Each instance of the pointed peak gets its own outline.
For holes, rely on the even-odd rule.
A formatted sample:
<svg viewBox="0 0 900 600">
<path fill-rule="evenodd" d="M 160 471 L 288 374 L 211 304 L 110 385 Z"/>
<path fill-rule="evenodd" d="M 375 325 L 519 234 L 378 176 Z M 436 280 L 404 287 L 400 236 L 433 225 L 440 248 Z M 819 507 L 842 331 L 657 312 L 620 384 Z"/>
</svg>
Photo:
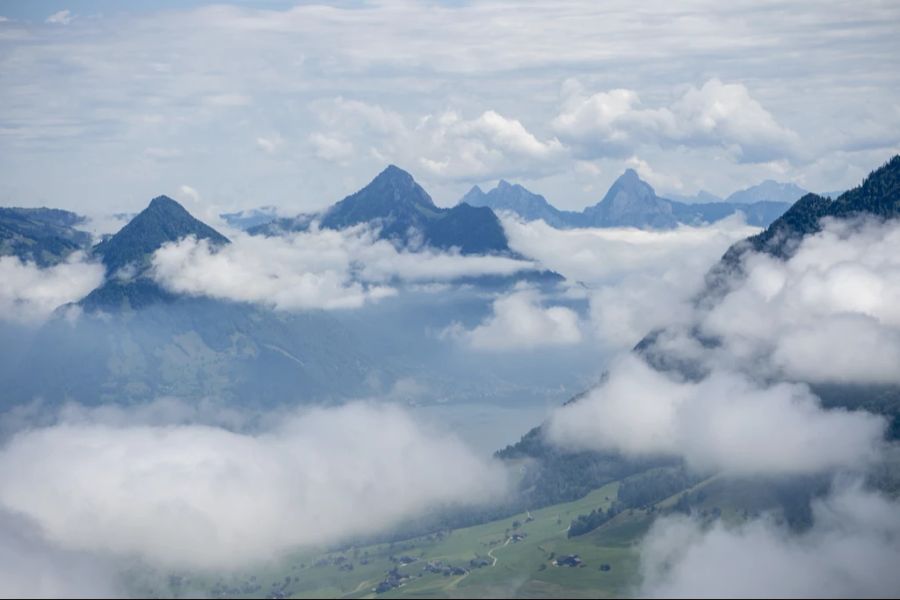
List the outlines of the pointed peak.
<svg viewBox="0 0 900 600">
<path fill-rule="evenodd" d="M 509 182 L 504 179 L 500 179 L 496 187 L 499 189 L 506 189 L 504 188 L 514 187 Z"/>
<path fill-rule="evenodd" d="M 627 168 L 624 172 L 618 179 L 621 180 L 631 180 L 642 181 L 635 169 L 631 168 Z"/>
<path fill-rule="evenodd" d="M 180 203 L 168 196 L 164 195 L 160 195 L 152 199 L 147 208 L 147 209 L 162 210 L 169 212 L 173 211 L 182 212 L 187 212 L 185 208 Z"/>
<path fill-rule="evenodd" d="M 399 181 L 412 181 L 414 180 L 411 174 L 393 164 L 389 164 L 375 179 L 374 181 L 380 180 Z"/>
<path fill-rule="evenodd" d="M 482 189 L 478 184 L 472 186 L 472 187 L 466 195 L 475 194 L 482 194 L 484 193 Z"/>
</svg>

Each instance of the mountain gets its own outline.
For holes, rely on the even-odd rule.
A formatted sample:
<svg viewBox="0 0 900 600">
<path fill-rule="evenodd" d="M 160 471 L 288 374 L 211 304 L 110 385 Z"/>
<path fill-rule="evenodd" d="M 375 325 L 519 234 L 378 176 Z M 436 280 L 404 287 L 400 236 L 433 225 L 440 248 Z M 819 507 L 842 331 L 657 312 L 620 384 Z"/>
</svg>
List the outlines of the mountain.
<svg viewBox="0 0 900 600">
<path fill-rule="evenodd" d="M 78 303 L 84 312 L 77 320 L 67 320 L 62 310 L 28 339 L 20 337 L 0 385 L 4 392 L 0 408 L 39 397 L 55 400 L 71 399 L 88 404 L 103 402 L 125 403 L 174 396 L 187 400 L 211 399 L 224 402 L 252 401 L 259 405 L 292 402 L 328 401 L 337 397 L 371 394 L 369 382 L 374 375 L 373 361 L 359 351 L 360 341 L 332 315 L 320 310 L 288 315 L 249 304 L 178 295 L 159 286 L 148 272 L 151 255 L 164 244 L 192 235 L 216 244 L 228 244 L 229 240 L 193 216 L 174 200 L 163 196 L 156 198 L 116 234 L 92 249 L 107 267 L 107 281 Z M 379 378 L 390 381 L 390 375 L 379 370 Z M 0 322 L 0 332 L 5 336 L 6 326 Z"/>
<path fill-rule="evenodd" d="M 601 201 L 579 212 L 558 210 L 542 196 L 529 191 L 521 185 L 500 181 L 495 188 L 486 193 L 476 185 L 459 201 L 478 206 L 486 206 L 496 211 L 511 211 L 527 221 L 542 220 L 556 228 L 591 227 L 635 227 L 645 229 L 670 229 L 680 224 L 705 225 L 728 217 L 739 211 L 745 215 L 748 225 L 767 226 L 787 210 L 789 204 L 784 202 L 762 201 L 745 204 L 724 202 L 711 194 L 699 192 L 696 198 L 716 199 L 708 202 L 680 202 L 658 196 L 652 186 L 641 179 L 634 169 L 628 169 L 614 183 Z"/>
<path fill-rule="evenodd" d="M 792 203 L 809 192 L 792 183 L 782 183 L 771 180 L 766 180 L 761 183 L 733 193 L 724 200 L 727 202 L 737 204 L 747 204 L 762 201 L 768 201 Z"/>
<path fill-rule="evenodd" d="M 888 220 L 900 216 L 900 155 L 896 155 L 880 168 L 874 171 L 857 187 L 843 193 L 834 200 L 811 193 L 804 195 L 765 231 L 731 247 L 723 258 L 724 263 L 731 265 L 737 261 L 740 255 L 749 250 L 768 253 L 781 258 L 789 258 L 803 237 L 821 231 L 821 218 L 828 217 L 843 219 L 861 215 L 869 215 Z"/>
<path fill-rule="evenodd" d="M 172 301 L 175 296 L 162 288 L 146 274 L 153 253 L 167 242 L 175 242 L 188 236 L 209 240 L 214 244 L 226 244 L 231 242 L 224 236 L 195 218 L 176 201 L 166 196 L 160 196 L 153 199 L 149 205 L 113 236 L 96 245 L 92 252 L 106 265 L 107 279 L 103 285 L 94 290 L 78 304 L 90 312 L 101 310 L 137 310 L 161 301 Z"/>
<path fill-rule="evenodd" d="M 101 259 L 110 275 L 127 265 L 146 266 L 149 256 L 167 242 L 174 242 L 188 236 L 194 236 L 200 239 L 207 239 L 218 244 L 230 243 L 228 239 L 207 225 L 196 219 L 176 201 L 166 196 L 160 196 L 153 199 L 150 204 L 115 235 L 94 247 L 93 253 Z"/>
<path fill-rule="evenodd" d="M 277 209 L 271 205 L 258 208 L 229 213 L 223 213 L 219 215 L 229 226 L 243 230 L 261 226 L 269 223 L 278 218 Z"/>
<path fill-rule="evenodd" d="M 677 226 L 678 220 L 674 213 L 672 202 L 657 196 L 654 189 L 639 177 L 634 169 L 628 169 L 612 185 L 602 200 L 597 204 L 584 209 L 583 213 L 588 225 L 599 227 L 671 228 Z"/>
<path fill-rule="evenodd" d="M 91 234 L 74 228 L 85 222 L 85 218 L 72 212 L 57 209 L 41 208 L 0 208 L 0 256 L 7 255 L 16 256 L 24 261 L 32 261 L 43 267 L 52 265 L 65 259 L 71 252 L 89 247 L 91 240 Z"/>
<path fill-rule="evenodd" d="M 300 214 L 296 217 L 277 219 L 268 224 L 248 229 L 249 233 L 256 235 L 277 235 L 291 231 L 305 231 L 316 217 L 322 228 L 339 230 L 361 224 L 372 224 L 380 227 L 380 237 L 404 246 L 420 239 L 433 246 L 441 249 L 458 248 L 463 254 L 484 253 L 509 253 L 509 247 L 501 224 L 489 208 L 459 205 L 451 209 L 437 207 L 429 195 L 409 173 L 390 164 L 365 187 L 338 202 L 319 215 Z"/>
<path fill-rule="evenodd" d="M 582 216 L 578 213 L 567 211 L 561 211 L 549 203 L 544 196 L 532 192 L 518 184 L 511 184 L 502 179 L 496 187 L 485 194 L 476 184 L 459 202 L 477 206 L 483 206 L 491 209 L 495 212 L 502 211 L 511 211 L 527 221 L 542 220 L 553 227 L 562 228 L 576 225 Z"/>
<path fill-rule="evenodd" d="M 767 253 L 782 259 L 788 258 L 805 236 L 821 231 L 821 218 L 851 219 L 858 216 L 869 216 L 885 219 L 900 219 L 900 154 L 868 176 L 860 186 L 844 193 L 834 200 L 813 194 L 806 194 L 764 231 L 732 246 L 710 273 L 708 286 L 699 303 L 713 303 L 722 297 L 715 284 L 725 270 L 731 276 L 739 276 L 740 255 L 750 250 Z M 578 497 L 614 478 L 653 467 L 671 467 L 664 457 L 629 458 L 615 453 L 564 451 L 545 440 L 543 423 L 523 435 L 519 441 L 496 453 L 497 458 L 518 461 L 528 459 L 520 487 L 527 494 L 532 506 Z M 864 410 L 885 416 L 889 422 L 887 439 L 900 440 L 900 386 L 888 384 L 810 384 L 811 391 L 822 400 L 822 407 L 849 410 Z M 652 331 L 632 349 L 657 370 L 678 372 L 683 378 L 692 379 L 703 374 L 703 369 L 676 353 L 662 331 Z M 708 348 L 714 348 L 718 341 L 694 334 L 696 343 Z M 574 397 L 566 403 L 576 402 L 588 394 L 590 389 Z"/>
<path fill-rule="evenodd" d="M 747 224 L 759 227 L 766 227 L 782 215 L 791 205 L 787 203 L 781 202 L 760 201 L 744 205 L 722 202 L 715 202 L 691 204 L 672 201 L 673 212 L 679 223 L 690 225 L 702 225 L 712 223 L 728 217 L 739 211 L 743 214 Z"/>
<path fill-rule="evenodd" d="M 676 194 L 667 194 L 667 197 L 675 201 L 687 204 L 708 203 L 722 203 L 724 199 L 705 190 L 700 190 L 691 196 Z"/>
</svg>

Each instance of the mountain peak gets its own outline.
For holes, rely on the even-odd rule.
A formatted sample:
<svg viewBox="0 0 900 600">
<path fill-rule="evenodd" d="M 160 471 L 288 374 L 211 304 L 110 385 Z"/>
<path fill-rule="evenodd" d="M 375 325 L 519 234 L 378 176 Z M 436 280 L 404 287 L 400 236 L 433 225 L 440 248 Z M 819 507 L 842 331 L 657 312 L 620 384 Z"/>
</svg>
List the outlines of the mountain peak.
<svg viewBox="0 0 900 600">
<path fill-rule="evenodd" d="M 779 182 L 771 179 L 767 179 L 756 185 L 735 192 L 726 198 L 726 202 L 740 203 L 745 204 L 762 201 L 793 202 L 808 193 L 808 191 L 791 182 Z"/>
<path fill-rule="evenodd" d="M 185 210 L 182 205 L 170 197 L 165 195 L 161 195 L 152 199 L 147 208 L 162 209 L 176 209 Z"/>
<path fill-rule="evenodd" d="M 393 164 L 390 164 L 373 179 L 372 183 L 379 182 L 388 182 L 408 184 L 415 183 L 413 176 L 408 172 L 400 168 Z"/>
<path fill-rule="evenodd" d="M 497 185 L 497 189 L 506 189 L 514 186 L 504 179 L 500 179 Z"/>
<path fill-rule="evenodd" d="M 167 196 L 161 195 L 153 199 L 148 206 L 112 237 L 94 247 L 94 253 L 100 256 L 110 274 L 131 263 L 144 264 L 151 254 L 167 242 L 173 242 L 188 236 L 194 236 L 200 239 L 207 239 L 220 244 L 229 243 L 228 239 L 212 228 L 192 216 L 181 204 Z"/>
<path fill-rule="evenodd" d="M 321 226 L 330 229 L 341 229 L 361 223 L 380 221 L 382 228 L 382 235 L 389 238 L 403 238 L 410 227 L 420 228 L 427 220 L 437 217 L 440 211 L 426 191 L 415 181 L 411 174 L 394 165 L 389 165 L 366 186 L 335 204 L 325 213 L 321 221 Z"/>
</svg>

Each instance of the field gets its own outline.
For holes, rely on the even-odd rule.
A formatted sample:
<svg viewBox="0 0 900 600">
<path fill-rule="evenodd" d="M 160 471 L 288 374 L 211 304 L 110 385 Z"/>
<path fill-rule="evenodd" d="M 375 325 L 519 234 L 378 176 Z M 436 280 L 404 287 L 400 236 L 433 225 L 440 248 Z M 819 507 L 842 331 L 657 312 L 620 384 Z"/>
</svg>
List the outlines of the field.
<svg viewBox="0 0 900 600">
<path fill-rule="evenodd" d="M 637 554 L 635 545 L 650 524 L 650 518 L 641 511 L 626 512 L 587 535 L 569 539 L 566 534 L 572 518 L 598 508 L 606 509 L 616 497 L 618 482 L 605 486 L 576 501 L 531 511 L 493 522 L 393 543 L 354 548 L 341 552 L 300 552 L 265 568 L 217 577 L 180 576 L 148 577 L 135 585 L 141 591 L 152 596 L 211 594 L 215 596 L 316 598 L 323 597 L 369 598 L 435 597 L 609 597 L 626 595 L 637 583 Z M 578 556 L 578 566 L 557 565 L 556 560 Z M 395 574 L 390 584 L 384 584 L 392 570 Z"/>
</svg>

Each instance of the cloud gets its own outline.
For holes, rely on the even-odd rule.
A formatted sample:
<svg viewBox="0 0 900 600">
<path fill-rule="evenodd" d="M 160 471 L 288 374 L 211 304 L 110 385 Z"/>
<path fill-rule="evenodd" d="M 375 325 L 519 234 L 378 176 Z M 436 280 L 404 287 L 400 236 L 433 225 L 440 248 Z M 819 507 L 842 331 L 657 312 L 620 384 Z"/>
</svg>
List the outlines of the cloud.
<svg viewBox="0 0 900 600">
<path fill-rule="evenodd" d="M 611 365 L 606 380 L 583 398 L 558 410 L 551 418 L 547 431 L 548 439 L 561 446 L 574 449 L 613 450 L 632 455 L 669 455 L 682 457 L 694 468 L 705 471 L 722 471 L 743 475 L 798 474 L 864 466 L 878 456 L 885 428 L 885 420 L 868 413 L 824 409 L 805 385 L 783 383 L 759 384 L 738 373 L 717 372 L 697 382 L 683 381 L 674 376 L 653 369 L 637 356 L 627 355 Z"/>
<path fill-rule="evenodd" d="M 809 531 L 796 536 L 768 517 L 731 528 L 719 520 L 710 527 L 684 517 L 668 517 L 657 520 L 641 544 L 641 568 L 643 583 L 638 593 L 642 597 L 680 597 L 699 598 L 742 597 L 892 597 L 900 587 L 900 573 L 895 566 L 900 563 L 900 506 L 896 501 L 855 486 L 835 490 L 827 497 L 813 503 L 814 524 Z"/>
<path fill-rule="evenodd" d="M 70 10 L 65 9 L 49 15 L 46 19 L 45 22 L 49 24 L 66 25 L 70 24 L 75 19 L 75 15 L 72 14 Z"/>
<path fill-rule="evenodd" d="M 9 598 L 114 598 L 123 596 L 123 587 L 116 575 L 116 566 L 105 557 L 87 553 L 62 550 L 56 547 L 45 539 L 39 527 L 20 515 L 0 509 L 0 595 Z"/>
<path fill-rule="evenodd" d="M 313 229 L 309 231 L 275 237 L 252 236 L 236 233 L 231 244 L 219 249 L 210 248 L 207 242 L 189 238 L 165 245 L 153 256 L 153 276 L 163 285 L 174 292 L 263 304 L 281 310 L 356 308 L 396 292 L 391 286 L 398 281 L 448 281 L 468 276 L 487 275 L 510 275 L 533 267 L 531 262 L 496 256 L 465 256 L 426 249 L 416 252 L 396 249 L 390 242 L 377 239 L 373 231 L 361 226 L 341 231 Z"/>
<path fill-rule="evenodd" d="M 451 328 L 447 333 L 464 340 L 475 349 L 491 351 L 528 350 L 545 346 L 561 346 L 578 344 L 582 339 L 578 315 L 574 310 L 561 306 L 545 307 L 541 305 L 539 295 L 535 290 L 522 290 L 500 297 L 493 302 L 492 313 L 486 320 L 468 332 L 457 325 Z"/>
<path fill-rule="evenodd" d="M 559 273 L 571 281 L 583 283 L 590 298 L 591 318 L 598 336 L 606 345 L 615 348 L 629 348 L 653 328 L 690 317 L 693 313 L 689 300 L 702 288 L 705 273 L 732 243 L 758 231 L 733 218 L 705 227 L 682 227 L 666 231 L 646 231 L 627 228 L 557 230 L 540 221 L 526 222 L 506 216 L 501 220 L 511 248 L 524 255 L 532 257 L 543 267 Z"/>
<path fill-rule="evenodd" d="M 568 82 L 564 89 L 565 96 L 563 108 L 553 121 L 553 128 L 563 141 L 577 147 L 581 157 L 628 156 L 644 145 L 671 146 L 676 145 L 721 147 L 732 152 L 737 160 L 744 162 L 765 162 L 795 156 L 799 141 L 797 134 L 780 124 L 740 83 L 726 84 L 717 79 L 710 79 L 699 89 L 692 86 L 670 106 L 655 108 L 643 108 L 638 92 L 621 88 L 586 96 L 577 82 Z"/>
<path fill-rule="evenodd" d="M 541 140 L 526 128 L 521 121 L 504 116 L 494 110 L 487 110 L 473 118 L 466 118 L 458 111 L 449 109 L 417 116 L 400 114 L 373 104 L 338 97 L 331 102 L 318 102 L 316 107 L 319 117 L 328 128 L 328 133 L 317 132 L 310 137 L 318 157 L 331 161 L 346 160 L 355 148 L 367 149 L 369 154 L 384 162 L 388 161 L 403 164 L 419 164 L 426 178 L 447 181 L 484 180 L 516 176 L 532 176 L 557 169 L 568 153 L 557 139 Z"/>
<path fill-rule="evenodd" d="M 86 552 L 117 557 L 137 557 L 163 567 L 214 569 L 241 566 L 273 558 L 296 547 L 332 543 L 351 537 L 378 532 L 439 506 L 483 502 L 505 492 L 505 474 L 497 465 L 478 458 L 456 439 L 424 429 L 400 409 L 388 405 L 352 404 L 337 408 L 308 410 L 285 416 L 276 426 L 254 433 L 239 433 L 210 425 L 156 425 L 79 421 L 23 430 L 6 443 L 0 452 L 0 508 L 26 516 L 41 528 L 47 541 L 62 552 Z"/>
<path fill-rule="evenodd" d="M 309 136 L 309 139 L 314 148 L 314 152 L 316 156 L 324 160 L 338 162 L 345 161 L 352 157 L 354 152 L 354 147 L 352 143 L 343 140 L 336 136 L 331 136 L 321 133 L 314 133 Z"/>
<path fill-rule="evenodd" d="M 725 351 L 718 354 L 737 362 L 766 364 L 777 375 L 813 382 L 846 382 L 899 383 L 900 377 L 897 367 L 900 362 L 900 227 L 894 222 L 827 221 L 821 233 L 806 237 L 790 260 L 782 261 L 765 254 L 748 254 L 744 263 L 746 278 L 734 284 L 730 292 L 706 313 L 697 316 L 702 332 L 721 340 Z"/>
<path fill-rule="evenodd" d="M 275 135 L 267 137 L 260 136 L 256 138 L 256 146 L 262 151 L 267 154 L 272 155 L 277 154 L 284 142 L 280 135 L 276 134 Z"/>
<path fill-rule="evenodd" d="M 75 252 L 66 261 L 50 267 L 42 268 L 31 262 L 23 262 L 18 257 L 8 256 L 0 257 L 0 280 L 4 281 L 0 289 L 0 318 L 29 323 L 37 323 L 49 317 L 54 310 L 64 304 L 81 299 L 102 283 L 105 271 L 102 265 L 87 260 L 83 253 Z"/>
</svg>

